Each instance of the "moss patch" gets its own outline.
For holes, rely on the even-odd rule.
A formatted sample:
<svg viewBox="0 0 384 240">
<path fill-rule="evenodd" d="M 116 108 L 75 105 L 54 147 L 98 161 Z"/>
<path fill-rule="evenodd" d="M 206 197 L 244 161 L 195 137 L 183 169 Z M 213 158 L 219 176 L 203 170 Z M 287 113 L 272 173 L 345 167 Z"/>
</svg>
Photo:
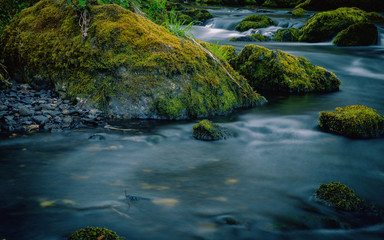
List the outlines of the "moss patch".
<svg viewBox="0 0 384 240">
<path fill-rule="evenodd" d="M 313 65 L 304 58 L 300 57 L 296 57 L 290 54 L 285 53 L 279 50 L 273 51 L 263 47 L 255 45 L 247 45 L 239 54 L 234 63 L 234 68 L 247 78 L 251 86 L 255 89 L 261 89 L 293 93 L 320 92 L 324 92 L 337 91 L 341 82 L 334 74 L 320 67 Z"/>
<path fill-rule="evenodd" d="M 298 0 L 267 0 L 261 5 L 264 7 L 282 8 L 288 8 L 295 7 L 297 4 Z"/>
<path fill-rule="evenodd" d="M 292 11 L 292 15 L 295 17 L 303 17 L 305 14 L 306 12 L 307 11 L 302 8 L 297 8 Z"/>
<path fill-rule="evenodd" d="M 384 2 L 381 0 L 302 0 L 298 1 L 298 5 L 295 7 L 300 7 L 306 9 L 306 10 L 321 11 L 331 10 L 336 9 L 342 7 L 357 7 L 364 10 L 369 11 L 374 11 L 383 12 L 384 10 Z"/>
<path fill-rule="evenodd" d="M 205 9 L 186 6 L 183 5 L 179 3 L 171 2 L 167 1 L 166 6 L 166 7 L 168 11 L 175 10 L 176 14 L 178 15 L 178 19 L 183 22 L 187 25 L 192 22 L 196 24 L 199 24 L 204 22 L 205 21 L 214 17 L 210 12 Z"/>
<path fill-rule="evenodd" d="M 299 30 L 294 28 L 290 28 L 288 29 L 279 29 L 273 37 L 274 42 L 275 41 L 284 42 L 294 42 L 298 41 L 299 35 Z"/>
<path fill-rule="evenodd" d="M 359 105 L 352 105 L 344 108 L 337 107 L 334 112 L 330 112 L 324 111 L 320 113 L 318 120 L 320 126 L 323 130 L 332 132 L 338 134 L 353 138 L 367 138 L 376 137 L 380 136 L 384 134 L 384 116 L 380 115 L 373 109 L 365 106 Z"/>
<path fill-rule="evenodd" d="M 349 211 L 357 211 L 362 201 L 355 193 L 352 189 L 349 188 L 345 185 L 338 182 L 332 182 L 328 184 L 321 184 L 319 188 L 317 189 L 316 194 L 317 197 L 330 203 L 336 207 L 342 210 Z"/>
<path fill-rule="evenodd" d="M 370 23 L 358 23 L 348 27 L 348 28 L 338 33 L 336 37 L 333 42 L 336 46 L 361 46 L 376 45 L 378 41 L 378 32 L 377 28 L 374 24 Z"/>
<path fill-rule="evenodd" d="M 273 25 L 278 25 L 273 20 L 266 16 L 258 15 L 250 15 L 241 21 L 235 28 L 238 31 L 246 31 L 250 29 L 264 28 Z"/>
<path fill-rule="evenodd" d="M 337 10 L 319 13 L 315 14 L 311 19 L 310 18 L 300 31 L 299 41 L 312 42 L 330 41 L 334 37 L 341 31 L 356 23 L 368 23 L 369 21 L 368 16 L 366 12 L 356 8 L 339 8 Z"/>
<path fill-rule="evenodd" d="M 197 124 L 193 126 L 193 137 L 199 140 L 207 141 L 211 141 L 225 139 L 229 137 L 227 130 L 223 128 L 218 125 L 213 123 L 210 121 L 205 119 L 201 121 Z"/>
<path fill-rule="evenodd" d="M 97 240 L 101 239 L 106 240 L 117 240 L 121 239 L 116 233 L 112 231 L 105 228 L 91 227 L 87 227 L 82 229 L 81 229 L 72 234 L 68 239 L 69 240 L 85 240 L 83 239 L 90 240 Z"/>
<path fill-rule="evenodd" d="M 209 56 L 205 51 L 192 41 L 175 37 L 166 29 L 130 11 L 116 5 L 108 4 L 91 5 L 92 18 L 87 38 L 83 41 L 74 11 L 69 6 L 65 6 L 65 1 L 43 0 L 32 7 L 22 11 L 5 31 L 1 39 L 2 58 L 10 60 L 6 62 L 10 74 L 20 81 L 28 82 L 31 86 L 48 88 L 65 91 L 68 97 L 73 98 L 78 97 L 87 99 L 87 104 L 95 106 L 109 114 L 127 118 L 184 119 L 230 113 L 233 108 L 251 106 L 263 103 L 265 99 L 258 94 L 249 86 L 244 78 L 237 73 L 225 62 L 220 65 Z"/>
</svg>

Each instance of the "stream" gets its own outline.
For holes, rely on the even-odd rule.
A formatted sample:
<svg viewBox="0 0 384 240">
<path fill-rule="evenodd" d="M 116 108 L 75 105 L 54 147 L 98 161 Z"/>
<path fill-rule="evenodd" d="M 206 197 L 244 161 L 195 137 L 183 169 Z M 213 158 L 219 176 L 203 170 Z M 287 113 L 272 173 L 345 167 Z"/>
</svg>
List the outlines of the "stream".
<svg viewBox="0 0 384 240">
<path fill-rule="evenodd" d="M 63 240 L 76 230 L 89 226 L 105 227 L 130 240 L 168 239 L 286 239 L 305 240 L 384 239 L 384 222 L 336 210 L 316 200 L 313 195 L 320 184 L 335 181 L 343 183 L 352 188 L 361 197 L 384 208 L 384 138 L 358 140 L 323 132 L 318 127 L 317 119 L 320 111 L 328 111 L 349 105 L 360 104 L 376 109 L 378 113 L 384 114 L 384 30 L 382 24 L 379 28 L 381 38 L 378 46 L 341 48 L 333 46 L 331 42 L 310 44 L 306 43 L 262 42 L 256 44 L 272 49 L 278 49 L 307 59 L 312 63 L 335 73 L 342 82 L 339 92 L 327 94 L 285 95 L 263 93 L 269 101 L 266 105 L 250 109 L 237 110 L 230 116 L 213 118 L 212 120 L 229 129 L 234 136 L 227 140 L 212 142 L 197 141 L 192 136 L 192 128 L 196 121 L 153 121 L 138 120 L 114 122 L 110 125 L 121 130 L 100 128 L 74 130 L 58 133 L 37 133 L 26 136 L 0 137 L 0 190 L 3 194 L 0 200 L 0 239 L 15 240 Z M 207 9 L 216 17 L 202 26 L 198 26 L 193 30 L 194 38 L 214 43 L 234 45 L 239 52 L 248 42 L 230 42 L 229 38 L 247 35 L 234 30 L 236 24 L 257 10 L 211 7 Z M 292 18 L 286 9 L 258 13 L 268 15 L 279 24 L 259 31 L 268 37 L 282 27 L 302 27 L 307 18 Z M 130 201 L 125 194 L 139 197 Z"/>
</svg>

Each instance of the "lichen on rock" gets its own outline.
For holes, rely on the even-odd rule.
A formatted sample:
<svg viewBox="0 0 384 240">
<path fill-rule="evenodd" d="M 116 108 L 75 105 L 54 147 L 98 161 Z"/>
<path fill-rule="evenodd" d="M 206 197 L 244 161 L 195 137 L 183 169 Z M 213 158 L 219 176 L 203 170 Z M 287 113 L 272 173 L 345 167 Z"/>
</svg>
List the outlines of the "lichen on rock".
<svg viewBox="0 0 384 240">
<path fill-rule="evenodd" d="M 260 15 L 250 15 L 241 21 L 235 28 L 238 31 L 242 31 L 240 32 L 246 31 L 250 29 L 264 28 L 273 25 L 277 25 L 277 23 L 273 21 L 273 20 L 266 16 Z"/>
<path fill-rule="evenodd" d="M 300 31 L 299 41 L 310 42 L 314 42 L 329 41 L 333 38 L 341 31 L 356 23 L 366 23 L 370 22 L 368 17 L 368 13 L 364 11 L 357 8 L 339 8 L 339 9 L 331 11 L 317 13 L 313 17 L 309 19 Z"/>
<path fill-rule="evenodd" d="M 361 204 L 362 200 L 357 196 L 353 190 L 349 188 L 345 185 L 338 182 L 332 182 L 328 184 L 321 184 L 319 188 L 316 191 L 316 196 L 321 199 L 331 204 L 337 208 L 342 210 L 349 211 L 354 211 L 358 210 Z"/>
<path fill-rule="evenodd" d="M 303 57 L 296 57 L 290 54 L 277 50 L 273 51 L 263 47 L 255 45 L 246 45 L 233 63 L 234 68 L 240 73 L 248 79 L 250 85 L 255 89 L 259 89 L 293 93 L 326 92 L 337 91 L 341 82 L 333 73 L 312 64 Z"/>
<path fill-rule="evenodd" d="M 206 119 L 201 121 L 197 124 L 193 126 L 193 137 L 199 140 L 208 141 L 212 141 L 224 139 L 228 138 L 230 134 L 227 132 L 229 131 L 224 128 L 223 128 L 217 124 L 214 123 Z"/>
<path fill-rule="evenodd" d="M 0 42 L 2 49 L 1 58 L 9 60 L 6 63 L 9 71 L 13 78 L 26 82 L 34 87 L 47 88 L 64 91 L 67 97 L 87 99 L 87 105 L 95 106 L 109 114 L 126 118 L 159 119 L 183 119 L 228 114 L 235 108 L 252 106 L 264 103 L 265 99 L 254 91 L 242 76 L 237 73 L 225 62 L 219 64 L 205 51 L 193 41 L 174 36 L 165 28 L 155 24 L 147 19 L 121 7 L 111 4 L 103 4 L 91 5 L 90 12 L 92 18 L 87 38 L 83 41 L 74 11 L 67 5 L 65 0 L 43 0 L 32 7 L 22 11 L 5 30 Z"/>
<path fill-rule="evenodd" d="M 338 33 L 333 42 L 334 45 L 339 46 L 361 46 L 376 45 L 378 41 L 378 30 L 376 26 L 374 24 L 370 23 L 358 23 L 348 27 L 348 28 Z"/>
<path fill-rule="evenodd" d="M 320 126 L 323 130 L 331 132 L 345 136 L 353 138 L 367 138 L 378 137 L 384 134 L 384 116 L 380 115 L 373 109 L 365 106 L 359 105 L 352 105 L 344 108 L 339 107 L 333 112 L 324 111 L 320 113 L 318 120 Z"/>
</svg>

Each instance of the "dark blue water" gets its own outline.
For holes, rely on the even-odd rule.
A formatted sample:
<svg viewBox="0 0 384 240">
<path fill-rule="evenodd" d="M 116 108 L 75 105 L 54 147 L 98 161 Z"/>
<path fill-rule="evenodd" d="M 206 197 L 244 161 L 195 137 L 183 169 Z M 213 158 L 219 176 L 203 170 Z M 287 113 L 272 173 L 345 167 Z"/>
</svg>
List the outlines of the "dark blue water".
<svg viewBox="0 0 384 240">
<path fill-rule="evenodd" d="M 340 91 L 332 94 L 291 96 L 283 95 L 267 96 L 269 103 L 261 107 L 237 111 L 233 116 L 212 119 L 234 132 L 234 137 L 225 141 L 211 142 L 200 142 L 192 138 L 192 127 L 196 121 L 172 122 L 148 121 L 132 121 L 112 123 L 114 127 L 127 130 L 86 129 L 60 133 L 40 133 L 29 136 L 17 136 L 0 139 L 0 188 L 2 195 L 0 199 L 0 238 L 25 240 L 44 239 L 53 240 L 64 239 L 77 229 L 88 226 L 106 227 L 129 239 L 336 239 L 384 239 L 384 223 L 338 211 L 314 200 L 313 195 L 319 184 L 339 181 L 354 189 L 358 195 L 384 208 L 384 139 L 356 140 L 323 132 L 318 129 L 318 112 L 354 104 L 362 104 L 376 109 L 379 113 L 384 114 L 384 45 L 358 48 L 337 48 L 328 43 L 315 44 L 266 42 L 260 44 L 271 49 L 280 49 L 295 55 L 305 57 L 313 63 L 334 72 L 342 81 Z M 199 27 L 193 32 L 196 38 L 223 44 L 234 43 L 228 41 L 230 37 L 244 34 L 233 31 L 234 25 L 253 11 L 238 9 L 217 9 L 209 9 L 217 16 L 208 27 Z M 306 20 L 291 18 L 288 12 L 280 11 L 269 13 L 274 20 L 294 25 L 301 25 Z M 131 195 L 147 198 L 127 204 L 125 192 Z M 93 140 L 88 138 L 94 134 L 100 134 L 105 140 Z M 241 50 L 245 43 L 235 43 L 236 49 Z"/>
</svg>

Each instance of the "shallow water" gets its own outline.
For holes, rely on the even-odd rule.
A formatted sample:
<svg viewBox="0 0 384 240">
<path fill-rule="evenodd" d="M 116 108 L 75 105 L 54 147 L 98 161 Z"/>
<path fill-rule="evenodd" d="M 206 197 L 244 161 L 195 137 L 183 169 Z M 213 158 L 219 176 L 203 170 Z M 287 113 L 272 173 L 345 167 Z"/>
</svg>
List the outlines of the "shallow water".
<svg viewBox="0 0 384 240">
<path fill-rule="evenodd" d="M 384 114 L 384 45 L 356 48 L 337 48 L 328 43 L 315 44 L 266 42 L 259 44 L 272 49 L 280 49 L 295 55 L 305 57 L 313 63 L 334 72 L 342 81 L 340 92 L 320 95 L 281 96 L 267 96 L 269 103 L 261 107 L 237 111 L 231 116 L 212 119 L 234 133 L 234 137 L 225 141 L 211 142 L 201 142 L 192 138 L 192 127 L 196 121 L 171 122 L 163 121 L 140 121 L 116 122 L 111 125 L 127 130 L 86 129 L 60 133 L 40 133 L 26 137 L 0 138 L 0 173 L 2 197 L 0 201 L 0 239 L 47 239 L 51 240 L 64 239 L 77 229 L 88 226 L 106 227 L 129 239 L 356 239 L 382 239 L 384 235 L 384 224 L 370 219 L 337 211 L 314 200 L 313 195 L 320 183 L 339 181 L 353 188 L 358 195 L 383 207 L 384 187 L 384 139 L 356 140 L 322 132 L 317 127 L 318 112 L 352 104 L 362 104 L 376 109 L 379 113 Z M 230 37 L 241 34 L 233 31 L 235 23 L 253 12 L 249 10 L 211 8 L 216 17 L 210 24 L 217 22 L 215 26 L 198 27 L 193 34 L 200 39 L 228 45 Z M 289 18 L 288 11 L 279 10 L 269 14 L 294 25 L 304 20 Z M 124 193 L 148 199 L 128 203 Z M 236 49 L 240 50 L 246 43 L 235 43 Z"/>
</svg>

